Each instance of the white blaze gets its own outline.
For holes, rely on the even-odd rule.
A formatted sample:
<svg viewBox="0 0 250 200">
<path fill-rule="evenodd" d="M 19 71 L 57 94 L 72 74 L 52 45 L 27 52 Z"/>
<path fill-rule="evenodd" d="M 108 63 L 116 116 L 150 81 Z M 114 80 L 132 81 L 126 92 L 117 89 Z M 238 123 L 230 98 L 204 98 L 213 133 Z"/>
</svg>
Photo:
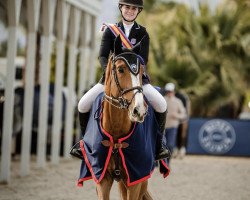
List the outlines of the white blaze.
<svg viewBox="0 0 250 200">
<path fill-rule="evenodd" d="M 136 93 L 135 98 L 135 107 L 137 107 L 138 111 L 141 116 L 144 115 L 145 111 L 146 113 L 145 109 L 143 95 L 142 93 L 137 93 L 136 94 L 137 90 L 134 90 L 134 93 Z M 140 85 L 140 79 L 139 74 L 136 76 L 131 73 L 129 74 L 131 74 L 132 86 L 133 87 L 141 86 Z"/>
</svg>

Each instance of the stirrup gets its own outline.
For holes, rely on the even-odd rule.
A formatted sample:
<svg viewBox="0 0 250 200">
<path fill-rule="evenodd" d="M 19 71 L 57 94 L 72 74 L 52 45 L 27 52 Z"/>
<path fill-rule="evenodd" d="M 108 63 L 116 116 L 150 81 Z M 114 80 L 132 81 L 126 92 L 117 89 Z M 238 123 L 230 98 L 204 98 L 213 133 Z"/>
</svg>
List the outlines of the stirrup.
<svg viewBox="0 0 250 200">
<path fill-rule="evenodd" d="M 80 145 L 80 141 L 78 142 L 74 145 L 73 146 L 70 151 L 70 154 L 75 157 L 80 158 L 78 159 L 84 160 L 84 159 Z"/>
</svg>

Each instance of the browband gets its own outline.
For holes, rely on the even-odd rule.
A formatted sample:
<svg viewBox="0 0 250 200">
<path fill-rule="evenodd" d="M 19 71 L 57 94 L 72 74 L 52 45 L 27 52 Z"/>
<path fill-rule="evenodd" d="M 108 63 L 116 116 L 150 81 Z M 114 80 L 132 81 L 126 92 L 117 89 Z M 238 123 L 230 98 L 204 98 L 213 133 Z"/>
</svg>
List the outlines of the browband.
<svg viewBox="0 0 250 200">
<path fill-rule="evenodd" d="M 125 52 L 120 54 L 119 54 L 113 58 L 113 63 L 114 63 L 118 60 L 123 60 L 127 65 L 127 66 L 132 74 L 137 75 L 139 74 L 140 70 L 140 57 L 138 57 L 138 55 L 132 52 Z"/>
</svg>

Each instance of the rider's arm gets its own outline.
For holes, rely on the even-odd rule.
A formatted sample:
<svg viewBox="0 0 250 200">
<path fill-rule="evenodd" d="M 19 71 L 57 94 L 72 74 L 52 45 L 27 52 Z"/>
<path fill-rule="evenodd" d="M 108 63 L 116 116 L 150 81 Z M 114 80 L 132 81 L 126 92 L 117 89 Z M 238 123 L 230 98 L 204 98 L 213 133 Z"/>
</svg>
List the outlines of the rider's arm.
<svg viewBox="0 0 250 200">
<path fill-rule="evenodd" d="M 140 53 L 139 53 L 142 58 L 143 58 L 145 65 L 147 65 L 149 52 L 149 36 L 146 30 L 145 31 L 144 36 L 142 37 L 144 37 L 142 41 L 141 42 L 141 46 Z"/>
<path fill-rule="evenodd" d="M 112 50 L 113 46 L 113 39 L 112 32 L 108 29 L 110 28 L 106 28 L 103 34 L 100 46 L 99 55 L 99 61 L 101 65 L 101 66 L 105 72 L 106 67 L 107 67 L 109 55 L 111 50 Z"/>
</svg>

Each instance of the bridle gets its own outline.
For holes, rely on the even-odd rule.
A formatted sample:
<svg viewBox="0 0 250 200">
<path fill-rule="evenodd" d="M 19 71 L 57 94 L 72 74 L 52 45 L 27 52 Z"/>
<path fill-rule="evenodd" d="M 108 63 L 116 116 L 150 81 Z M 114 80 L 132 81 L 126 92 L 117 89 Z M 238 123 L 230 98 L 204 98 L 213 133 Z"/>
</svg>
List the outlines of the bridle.
<svg viewBox="0 0 250 200">
<path fill-rule="evenodd" d="M 132 52 L 127 52 L 119 54 L 116 56 L 112 55 L 112 74 L 113 74 L 116 85 L 119 91 L 119 95 L 116 97 L 115 97 L 112 95 L 110 96 L 105 93 L 104 97 L 106 101 L 110 103 L 112 105 L 120 109 L 128 109 L 134 98 L 137 93 L 142 93 L 143 90 L 141 86 L 132 87 L 127 89 L 128 88 L 122 88 L 119 82 L 116 70 L 115 62 L 118 60 L 122 60 L 127 64 L 125 65 L 129 68 L 130 72 L 134 74 L 134 75 L 138 75 L 140 71 L 140 57 L 138 57 L 138 55 Z M 136 90 L 136 92 L 135 92 L 130 100 L 126 99 L 123 95 L 132 91 L 133 91 Z M 136 64 L 134 63 L 130 63 L 128 60 L 129 57 L 132 57 L 136 58 Z"/>
</svg>

